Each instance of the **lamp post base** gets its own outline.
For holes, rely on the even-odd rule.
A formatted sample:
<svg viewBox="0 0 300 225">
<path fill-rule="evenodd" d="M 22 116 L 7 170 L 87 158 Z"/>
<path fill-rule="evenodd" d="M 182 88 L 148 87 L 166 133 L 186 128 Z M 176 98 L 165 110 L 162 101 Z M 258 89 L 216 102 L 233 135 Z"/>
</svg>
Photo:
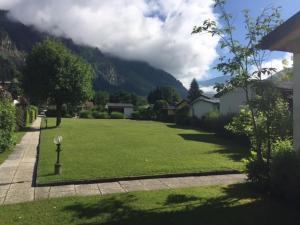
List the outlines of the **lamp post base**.
<svg viewBox="0 0 300 225">
<path fill-rule="evenodd" d="M 59 164 L 55 164 L 55 175 L 60 175 L 61 173 L 61 165 Z"/>
</svg>

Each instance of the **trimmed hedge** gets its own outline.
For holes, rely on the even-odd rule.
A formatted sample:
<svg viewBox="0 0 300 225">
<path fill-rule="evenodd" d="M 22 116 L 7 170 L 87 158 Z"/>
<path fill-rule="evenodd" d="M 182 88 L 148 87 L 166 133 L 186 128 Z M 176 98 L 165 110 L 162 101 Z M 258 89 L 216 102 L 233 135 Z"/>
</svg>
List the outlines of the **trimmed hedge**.
<svg viewBox="0 0 300 225">
<path fill-rule="evenodd" d="M 14 141 L 14 135 L 15 125 L 16 119 L 15 121 L 16 116 L 15 112 L 15 108 L 12 103 L 12 102 L 6 99 L 1 99 L 0 97 L 0 152 L 4 151 L 12 145 Z"/>
<path fill-rule="evenodd" d="M 119 112 L 111 112 L 111 116 L 110 114 L 111 119 L 124 119 L 124 114 Z"/>
<path fill-rule="evenodd" d="M 25 107 L 21 105 L 17 105 L 16 108 L 16 130 L 20 130 L 28 126 L 32 123 L 34 122 L 37 117 L 38 113 L 38 108 L 35 106 L 31 105 L 27 107 Z"/>
<path fill-rule="evenodd" d="M 84 110 L 79 112 L 79 117 L 81 118 L 92 119 L 93 118 L 92 113 L 92 112 L 88 110 Z"/>
</svg>

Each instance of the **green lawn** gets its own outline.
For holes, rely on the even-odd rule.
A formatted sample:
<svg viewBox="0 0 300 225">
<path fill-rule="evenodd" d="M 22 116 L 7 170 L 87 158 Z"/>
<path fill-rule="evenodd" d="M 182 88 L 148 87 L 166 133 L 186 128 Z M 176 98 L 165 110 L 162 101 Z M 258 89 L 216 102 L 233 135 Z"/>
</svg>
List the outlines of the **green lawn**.
<svg viewBox="0 0 300 225">
<path fill-rule="evenodd" d="M 5 150 L 5 151 L 0 153 L 0 164 L 2 164 L 7 158 L 12 151 L 14 147 L 14 145 L 11 149 Z M 19 131 L 15 133 L 15 142 L 18 143 L 19 143 L 26 132 L 27 131 Z"/>
<path fill-rule="evenodd" d="M 64 224 L 73 225 L 77 224 L 94 225 L 293 225 L 300 224 L 300 217 L 299 210 L 291 206 L 273 199 L 268 198 L 252 192 L 249 184 L 238 184 L 240 185 L 194 188 L 175 190 L 168 190 L 109 195 L 105 196 L 79 197 L 56 199 L 14 205 L 0 206 L 0 225 L 60 225 Z"/>
<path fill-rule="evenodd" d="M 88 180 L 93 179 L 145 175 L 153 175 L 173 173 L 219 171 L 233 169 L 239 170 L 243 169 L 243 164 L 241 160 L 247 150 L 235 143 L 215 137 L 213 133 L 208 133 L 190 129 L 177 128 L 171 124 L 149 121 L 117 120 L 68 119 L 63 119 L 61 128 L 54 128 L 55 119 L 49 119 L 49 128 L 42 131 L 40 159 L 38 169 L 38 183 L 42 184 L 60 181 Z M 62 135 L 63 137 L 61 161 L 62 159 L 62 175 L 58 176 L 53 174 L 54 166 L 56 155 L 53 139 L 57 135 Z"/>
</svg>

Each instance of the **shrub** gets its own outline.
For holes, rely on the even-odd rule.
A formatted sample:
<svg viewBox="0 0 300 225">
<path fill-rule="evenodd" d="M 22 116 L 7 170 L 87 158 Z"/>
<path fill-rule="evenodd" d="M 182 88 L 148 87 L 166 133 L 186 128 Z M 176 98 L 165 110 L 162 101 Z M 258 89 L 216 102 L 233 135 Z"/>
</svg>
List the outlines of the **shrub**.
<svg viewBox="0 0 300 225">
<path fill-rule="evenodd" d="M 181 125 L 190 125 L 191 119 L 189 116 L 189 111 L 190 109 L 188 105 L 186 105 L 178 109 L 176 109 L 175 116 L 175 120 L 176 124 Z"/>
<path fill-rule="evenodd" d="M 246 170 L 248 178 L 248 180 L 252 182 L 257 187 L 262 190 L 267 190 L 269 187 L 269 168 L 267 164 L 264 160 L 258 160 L 257 153 L 253 151 L 252 150 L 251 155 L 246 161 Z"/>
<path fill-rule="evenodd" d="M 299 203 L 300 197 L 300 157 L 299 153 L 295 152 L 293 149 L 292 141 L 288 140 L 284 140 L 282 141 L 277 141 L 274 145 L 274 149 L 272 162 L 270 172 L 270 180 L 272 193 L 283 198 L 288 200 L 292 200 Z"/>
<path fill-rule="evenodd" d="M 151 120 L 155 118 L 155 114 L 151 107 L 147 108 L 142 108 L 137 111 L 134 111 L 132 114 L 132 119 L 141 120 Z"/>
<path fill-rule="evenodd" d="M 9 99 L 5 99 L 0 97 L 0 152 L 2 152 L 12 145 L 13 143 L 13 139 L 15 127 L 15 108 L 12 103 Z"/>
<path fill-rule="evenodd" d="M 84 110 L 79 112 L 79 117 L 81 118 L 85 118 L 89 119 L 93 118 L 92 113 L 92 112 L 88 110 Z"/>
<path fill-rule="evenodd" d="M 108 119 L 109 118 L 109 114 L 106 112 L 93 111 L 92 114 L 93 118 L 98 119 Z"/>
<path fill-rule="evenodd" d="M 111 116 L 110 114 L 111 119 L 124 119 L 124 114 L 119 112 L 111 112 Z"/>
<path fill-rule="evenodd" d="M 17 105 L 15 111 L 16 109 L 16 130 L 18 131 L 26 127 L 26 113 L 27 111 L 25 107 L 24 109 L 21 105 Z"/>
</svg>

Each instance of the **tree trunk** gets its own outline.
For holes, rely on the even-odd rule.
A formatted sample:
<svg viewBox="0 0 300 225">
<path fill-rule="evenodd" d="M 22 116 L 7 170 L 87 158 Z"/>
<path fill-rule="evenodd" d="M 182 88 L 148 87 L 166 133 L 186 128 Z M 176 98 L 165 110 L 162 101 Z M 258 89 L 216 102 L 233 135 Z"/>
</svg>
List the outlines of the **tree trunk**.
<svg viewBox="0 0 300 225">
<path fill-rule="evenodd" d="M 268 138 L 267 143 L 267 162 L 268 168 L 270 168 L 271 152 L 271 141 L 270 126 L 268 122 L 267 125 L 267 140 Z M 266 119 L 269 120 L 269 118 Z"/>
<path fill-rule="evenodd" d="M 61 123 L 62 114 L 61 110 L 62 112 L 62 105 L 61 103 L 57 103 L 56 108 L 56 127 L 59 127 Z"/>
</svg>

